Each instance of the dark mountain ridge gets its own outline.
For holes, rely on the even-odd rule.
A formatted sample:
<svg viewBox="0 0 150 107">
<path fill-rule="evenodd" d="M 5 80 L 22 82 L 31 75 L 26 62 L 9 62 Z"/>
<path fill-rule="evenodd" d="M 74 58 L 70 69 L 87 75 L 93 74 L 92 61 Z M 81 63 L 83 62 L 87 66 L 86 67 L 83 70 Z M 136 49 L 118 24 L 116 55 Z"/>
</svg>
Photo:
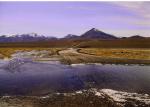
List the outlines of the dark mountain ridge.
<svg viewBox="0 0 150 107">
<path fill-rule="evenodd" d="M 58 39 L 54 37 L 46 37 L 42 35 L 39 35 L 35 33 L 30 33 L 32 34 L 23 34 L 19 35 L 19 34 L 11 36 L 7 37 L 9 36 L 4 35 L 0 36 L 0 42 L 28 42 L 41 41 L 54 40 Z"/>
<path fill-rule="evenodd" d="M 96 39 L 116 39 L 118 38 L 110 34 L 108 34 L 99 30 L 95 28 L 92 28 L 92 29 L 88 31 L 81 35 L 81 38 Z"/>
<path fill-rule="evenodd" d="M 1 43 L 14 42 L 29 42 L 42 41 L 57 40 L 90 40 L 94 39 L 107 40 L 125 39 L 144 39 L 149 37 L 144 37 L 137 35 L 129 37 L 125 37 L 119 38 L 113 35 L 106 33 L 95 28 L 93 28 L 88 31 L 79 36 L 77 35 L 72 34 L 68 34 L 68 35 L 62 38 L 51 37 L 47 37 L 42 35 L 39 35 L 35 33 L 25 34 L 8 36 L 4 35 L 0 36 L 0 41 Z"/>
<path fill-rule="evenodd" d="M 139 35 L 135 35 L 128 38 L 137 39 L 141 39 L 145 38 Z"/>
<path fill-rule="evenodd" d="M 80 37 L 78 36 L 73 34 L 69 34 L 66 36 L 62 38 L 65 39 L 76 39 Z"/>
</svg>

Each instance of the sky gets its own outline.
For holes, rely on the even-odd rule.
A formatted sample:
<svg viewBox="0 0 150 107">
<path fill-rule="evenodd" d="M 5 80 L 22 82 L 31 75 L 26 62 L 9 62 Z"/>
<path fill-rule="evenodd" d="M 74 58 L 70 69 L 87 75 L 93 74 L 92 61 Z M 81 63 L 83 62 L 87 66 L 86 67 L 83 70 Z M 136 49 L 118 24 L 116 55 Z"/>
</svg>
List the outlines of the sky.
<svg viewBox="0 0 150 107">
<path fill-rule="evenodd" d="M 0 35 L 6 35 L 10 36 L 15 34 L 36 33 L 41 34 L 39 35 L 51 36 L 62 37 L 67 35 L 68 34 L 73 34 L 80 35 L 89 30 L 92 28 L 96 28 L 107 33 L 109 33 L 117 36 L 120 37 L 126 36 L 126 37 L 135 35 L 139 35 L 143 36 L 150 37 L 150 2 L 115 2 L 97 2 L 57 2 L 28 2 L 10 2 L 6 1 L 8 2 L 0 2 Z"/>
</svg>

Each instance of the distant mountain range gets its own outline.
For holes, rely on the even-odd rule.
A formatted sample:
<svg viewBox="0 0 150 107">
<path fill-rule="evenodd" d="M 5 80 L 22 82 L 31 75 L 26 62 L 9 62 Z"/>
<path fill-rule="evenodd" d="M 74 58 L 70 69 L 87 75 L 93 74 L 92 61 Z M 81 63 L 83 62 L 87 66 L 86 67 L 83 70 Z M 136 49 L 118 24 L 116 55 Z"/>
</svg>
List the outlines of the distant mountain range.
<svg viewBox="0 0 150 107">
<path fill-rule="evenodd" d="M 71 34 L 68 35 L 63 38 L 67 39 L 116 39 L 118 38 L 110 34 L 108 34 L 99 30 L 95 28 L 93 28 L 83 34 L 79 36 Z"/>
<path fill-rule="evenodd" d="M 31 33 L 29 34 L 25 34 L 17 35 L 9 36 L 9 37 L 5 35 L 0 36 L 0 42 L 27 42 L 42 41 L 51 40 L 55 40 L 58 38 L 52 37 L 46 37 L 42 35 L 39 35 L 35 33 Z"/>
<path fill-rule="evenodd" d="M 129 37 L 127 37 L 119 38 L 115 36 L 101 31 L 95 28 L 93 28 L 83 34 L 79 36 L 78 35 L 68 34 L 68 35 L 64 37 L 59 39 L 55 37 L 48 37 L 41 35 L 39 35 L 35 33 L 25 34 L 17 35 L 9 36 L 9 37 L 5 35 L 0 36 L 0 42 L 29 42 L 40 41 L 55 40 L 65 39 L 67 40 L 72 39 L 70 40 L 75 39 L 102 39 L 107 40 L 122 39 L 141 39 L 146 38 L 138 35 L 137 35 Z"/>
<path fill-rule="evenodd" d="M 69 34 L 62 39 L 75 39 L 79 38 L 79 36 L 71 34 Z"/>
</svg>

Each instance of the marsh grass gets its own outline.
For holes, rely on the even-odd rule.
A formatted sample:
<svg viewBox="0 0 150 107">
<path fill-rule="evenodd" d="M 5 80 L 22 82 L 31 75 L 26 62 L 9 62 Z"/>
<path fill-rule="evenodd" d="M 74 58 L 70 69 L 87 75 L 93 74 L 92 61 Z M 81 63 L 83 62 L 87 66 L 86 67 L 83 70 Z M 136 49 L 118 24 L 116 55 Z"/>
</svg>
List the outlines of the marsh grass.
<svg viewBox="0 0 150 107">
<path fill-rule="evenodd" d="M 61 54 L 62 58 L 61 62 L 65 63 L 66 64 L 86 63 L 95 63 L 112 64 L 148 64 L 149 66 L 150 62 L 150 50 L 146 49 L 128 49 L 122 48 L 117 49 L 103 48 L 81 48 L 77 50 L 78 52 L 78 54 L 74 53 L 65 53 Z"/>
<path fill-rule="evenodd" d="M 34 51 L 32 50 L 39 51 L 44 51 L 42 50 L 46 51 L 44 50 L 48 51 L 48 56 L 55 55 L 56 55 L 59 53 L 57 52 L 63 49 L 59 48 L 0 48 L 0 58 L 5 58 L 6 57 L 10 58 L 12 54 L 16 53 L 17 52 L 21 52 Z"/>
<path fill-rule="evenodd" d="M 62 54 L 59 53 L 59 51 L 66 50 L 65 48 L 36 48 L 38 47 L 30 48 L 21 48 L 17 47 L 19 48 L 0 48 L 0 57 L 1 59 L 6 58 L 11 58 L 12 54 L 19 52 L 29 52 L 34 50 L 37 51 L 48 51 L 45 53 L 41 53 L 30 55 L 33 56 L 42 56 L 42 58 L 45 58 L 44 60 L 51 58 L 57 58 L 61 62 L 65 64 L 86 63 L 93 63 L 116 64 L 150 64 L 150 50 L 148 49 L 140 49 L 136 48 L 132 49 L 126 48 L 83 48 L 77 49 L 77 51 L 78 53 L 71 52 L 67 52 Z M 37 59 L 40 60 L 42 59 Z"/>
<path fill-rule="evenodd" d="M 123 49 L 118 48 L 120 49 L 110 48 L 109 49 L 103 48 L 83 48 L 85 49 L 80 49 L 79 52 L 92 55 L 98 56 L 106 58 L 118 58 L 131 59 L 146 60 L 150 60 L 150 49 L 129 49 L 123 48 L 125 49 L 121 48 Z"/>
</svg>

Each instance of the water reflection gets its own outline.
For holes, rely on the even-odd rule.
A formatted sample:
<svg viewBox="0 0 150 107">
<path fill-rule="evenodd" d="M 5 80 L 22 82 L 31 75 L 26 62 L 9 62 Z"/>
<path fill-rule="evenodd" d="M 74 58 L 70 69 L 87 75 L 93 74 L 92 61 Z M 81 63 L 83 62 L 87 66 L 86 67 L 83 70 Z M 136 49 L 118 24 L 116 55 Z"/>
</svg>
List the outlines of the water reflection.
<svg viewBox="0 0 150 107">
<path fill-rule="evenodd" d="M 9 94 L 34 95 L 45 94 L 58 91 L 61 92 L 66 92 L 71 91 L 88 88 L 94 87 L 101 88 L 109 88 L 117 90 L 121 90 L 133 92 L 148 93 L 150 93 L 150 84 L 149 86 L 150 80 L 150 66 L 140 66 L 136 65 L 132 66 L 118 65 L 96 65 L 94 64 L 70 66 L 71 65 L 65 65 L 58 63 L 46 63 L 34 62 L 27 60 L 19 60 L 21 59 L 13 61 L 5 65 L 6 67 L 0 69 L 0 93 L 1 95 L 5 94 Z M 5 71 L 10 71 L 8 72 Z"/>
<path fill-rule="evenodd" d="M 0 67 L 4 69 L 7 71 L 12 73 L 17 72 L 21 72 L 20 68 L 22 64 L 23 65 L 25 63 L 33 63 L 31 59 L 27 58 L 14 58 L 12 59 L 7 61 L 7 62 L 4 66 Z"/>
</svg>

